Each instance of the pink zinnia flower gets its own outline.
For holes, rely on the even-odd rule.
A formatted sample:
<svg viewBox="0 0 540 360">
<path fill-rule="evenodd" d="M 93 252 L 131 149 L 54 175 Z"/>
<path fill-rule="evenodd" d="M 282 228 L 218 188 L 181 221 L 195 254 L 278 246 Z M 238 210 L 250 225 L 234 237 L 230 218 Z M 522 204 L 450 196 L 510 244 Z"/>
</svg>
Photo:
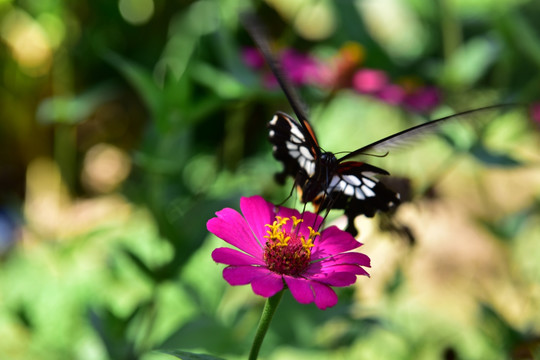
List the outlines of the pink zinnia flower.
<svg viewBox="0 0 540 360">
<path fill-rule="evenodd" d="M 367 255 L 349 251 L 362 246 L 350 234 L 332 226 L 319 233 L 315 230 L 321 226 L 323 219 L 318 215 L 308 212 L 300 214 L 297 210 L 281 207 L 274 211 L 275 206 L 258 195 L 240 200 L 241 214 L 231 208 L 226 208 L 216 213 L 217 217 L 210 219 L 207 224 L 208 230 L 239 250 L 228 248 L 216 248 L 211 255 L 214 261 L 228 265 L 223 271 L 223 277 L 230 285 L 243 285 L 250 284 L 256 294 L 265 297 L 270 297 L 278 293 L 286 285 L 298 302 L 305 304 L 313 302 L 322 310 L 335 305 L 338 299 L 331 286 L 341 287 L 352 285 L 356 280 L 356 275 L 370 275 L 361 267 L 370 267 L 370 260 Z"/>
</svg>

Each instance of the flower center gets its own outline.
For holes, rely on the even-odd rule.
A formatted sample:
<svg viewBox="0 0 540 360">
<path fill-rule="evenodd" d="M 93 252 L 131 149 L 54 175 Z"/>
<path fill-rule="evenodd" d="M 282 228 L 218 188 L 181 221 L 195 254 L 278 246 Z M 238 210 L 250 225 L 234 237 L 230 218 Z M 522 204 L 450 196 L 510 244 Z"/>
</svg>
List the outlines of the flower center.
<svg viewBox="0 0 540 360">
<path fill-rule="evenodd" d="M 271 224 L 266 225 L 269 229 L 265 238 L 267 239 L 264 254 L 264 260 L 269 269 L 274 272 L 279 274 L 296 276 L 302 273 L 307 267 L 310 261 L 314 238 L 321 234 L 308 227 L 310 234 L 307 240 L 299 231 L 298 226 L 303 220 L 293 216 L 290 218 L 277 216 L 275 221 Z M 291 230 L 287 231 L 282 228 L 292 218 L 293 224 Z"/>
</svg>

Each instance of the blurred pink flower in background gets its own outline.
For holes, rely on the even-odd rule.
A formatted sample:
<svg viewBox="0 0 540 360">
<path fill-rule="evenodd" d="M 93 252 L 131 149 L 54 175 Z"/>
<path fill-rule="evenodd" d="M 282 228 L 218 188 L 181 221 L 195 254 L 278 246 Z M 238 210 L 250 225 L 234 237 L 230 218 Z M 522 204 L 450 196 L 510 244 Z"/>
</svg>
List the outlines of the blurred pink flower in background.
<svg viewBox="0 0 540 360">
<path fill-rule="evenodd" d="M 375 94 L 376 98 L 382 101 L 391 105 L 400 105 L 405 97 L 405 92 L 401 86 L 394 84 L 389 84 L 380 90 Z"/>
<path fill-rule="evenodd" d="M 387 74 L 380 70 L 371 69 L 367 68 L 364 68 L 357 71 L 354 75 L 352 84 L 354 89 L 359 92 L 365 94 L 371 94 L 379 92 L 388 85 L 388 79 Z"/>
<path fill-rule="evenodd" d="M 263 68 L 265 64 L 265 60 L 264 58 L 257 48 L 251 47 L 244 47 L 242 50 L 241 55 L 243 62 L 250 67 L 254 69 L 259 69 Z"/>
<path fill-rule="evenodd" d="M 317 61 L 313 58 L 307 55 L 301 53 L 293 49 L 288 49 L 283 51 L 280 57 L 281 63 L 286 74 L 294 85 L 302 85 L 312 83 L 316 76 L 319 67 Z"/>
<path fill-rule="evenodd" d="M 529 108 L 529 113 L 534 125 L 535 125 L 540 128 L 540 102 L 536 102 L 532 104 L 531 104 Z"/>
<path fill-rule="evenodd" d="M 407 93 L 403 101 L 405 106 L 411 110 L 417 112 L 423 113 L 427 113 L 433 110 L 441 101 L 441 95 L 440 91 L 435 87 L 431 86 L 427 86 L 418 89 L 411 93 Z"/>
<path fill-rule="evenodd" d="M 365 56 L 363 47 L 356 43 L 346 43 L 334 56 L 326 61 L 320 61 L 313 57 L 290 48 L 283 51 L 279 57 L 284 73 L 295 86 L 310 85 L 331 90 L 350 87 L 360 94 L 372 96 L 381 101 L 394 106 L 402 106 L 411 111 L 422 113 L 428 113 L 441 103 L 442 96 L 440 90 L 433 86 L 423 86 L 420 80 L 410 77 L 405 78 L 396 83 L 392 82 L 387 73 L 383 70 L 370 68 L 357 68 L 363 61 Z M 264 66 L 264 59 L 256 48 L 244 48 L 242 52 L 242 58 L 249 67 L 260 71 Z M 262 74 L 262 82 L 266 88 L 276 88 L 278 83 L 273 74 L 268 71 Z M 538 109 L 535 117 L 540 118 Z"/>
</svg>

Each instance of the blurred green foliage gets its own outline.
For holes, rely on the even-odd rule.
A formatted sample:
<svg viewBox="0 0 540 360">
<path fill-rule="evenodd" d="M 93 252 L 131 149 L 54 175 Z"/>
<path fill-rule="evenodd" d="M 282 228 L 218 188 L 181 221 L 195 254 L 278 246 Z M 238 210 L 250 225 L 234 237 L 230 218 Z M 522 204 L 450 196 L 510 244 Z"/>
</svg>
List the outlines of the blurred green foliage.
<svg viewBox="0 0 540 360">
<path fill-rule="evenodd" d="M 253 45 L 237 19 L 244 3 L 231 0 L 167 1 L 151 0 L 5 1 L 0 1 L 0 163 L 0 359 L 149 359 L 190 358 L 185 351 L 232 359 L 246 357 L 263 302 L 246 287 L 229 288 L 209 254 L 222 243 L 207 234 L 205 222 L 224 206 L 237 207 L 240 196 L 259 194 L 279 204 L 291 189 L 278 187 L 271 176 L 279 169 L 266 138 L 266 122 L 276 110 L 291 111 L 279 89 L 266 88 L 261 74 L 242 63 L 241 50 Z M 367 160 L 411 181 L 413 202 L 400 208 L 390 231 L 382 230 L 381 218 L 359 221 L 364 250 L 373 260 L 372 278 L 360 280 L 358 286 L 340 291 L 338 306 L 323 312 L 285 296 L 261 351 L 262 359 L 529 359 L 539 355 L 540 323 L 540 228 L 539 125 L 515 109 L 482 121 L 451 125 L 442 134 L 383 158 L 372 157 Z M 429 118 L 496 103 L 537 101 L 540 97 L 540 4 L 535 0 L 427 1 L 409 0 L 362 1 L 270 0 L 253 4 L 278 48 L 291 47 L 332 62 L 346 42 L 358 42 L 365 52 L 360 67 L 380 69 L 392 79 L 408 78 L 438 87 L 444 98 Z M 348 151 L 427 119 L 345 88 L 327 89 L 301 88 L 324 150 Z M 416 239 L 414 247 L 404 243 L 398 233 L 406 230 Z"/>
</svg>

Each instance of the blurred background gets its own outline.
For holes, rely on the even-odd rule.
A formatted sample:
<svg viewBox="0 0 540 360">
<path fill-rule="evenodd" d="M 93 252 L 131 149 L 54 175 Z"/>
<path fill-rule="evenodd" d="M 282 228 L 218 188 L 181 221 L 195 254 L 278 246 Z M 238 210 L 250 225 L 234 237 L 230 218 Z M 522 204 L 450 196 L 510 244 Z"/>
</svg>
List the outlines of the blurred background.
<svg viewBox="0 0 540 360">
<path fill-rule="evenodd" d="M 224 206 L 238 208 L 239 197 L 259 194 L 278 204 L 285 199 L 293 185 L 277 186 L 272 177 L 281 167 L 272 157 L 265 124 L 277 110 L 292 111 L 237 17 L 245 2 L 230 0 L 171 1 L 153 0 L 0 0 L 0 359 L 168 359 L 174 357 L 154 350 L 185 350 L 235 359 L 246 358 L 264 301 L 247 287 L 229 287 L 221 277 L 222 266 L 214 264 L 209 254 L 224 243 L 207 232 L 205 222 Z M 478 113 L 444 127 L 441 132 L 384 156 L 363 159 L 388 170 L 406 202 L 392 215 L 356 220 L 363 251 L 372 258 L 371 278 L 361 278 L 353 287 L 338 290 L 339 305 L 326 311 L 296 303 L 286 293 L 261 350 L 263 359 L 529 359 L 540 354 L 540 101 L 540 3 L 535 0 L 335 0 L 269 0 L 253 4 L 289 77 L 301 92 L 323 149 L 334 152 L 352 150 L 424 121 L 487 105 L 519 102 L 531 105 Z M 328 222 L 345 225 L 339 211 L 334 211 Z M 295 195 L 286 204 L 301 208 Z"/>
</svg>

